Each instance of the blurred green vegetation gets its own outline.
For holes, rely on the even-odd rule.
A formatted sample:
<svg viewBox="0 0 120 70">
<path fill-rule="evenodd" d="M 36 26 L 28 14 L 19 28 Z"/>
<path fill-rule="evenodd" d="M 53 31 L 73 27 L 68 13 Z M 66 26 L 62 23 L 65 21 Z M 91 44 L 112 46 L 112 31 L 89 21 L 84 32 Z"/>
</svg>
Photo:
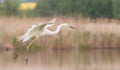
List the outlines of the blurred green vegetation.
<svg viewBox="0 0 120 70">
<path fill-rule="evenodd" d="M 15 16 L 19 14 L 20 13 L 19 10 L 19 2 L 18 4 L 16 0 L 5 0 L 3 4 L 0 4 L 0 15 L 13 16 Z"/>
<path fill-rule="evenodd" d="M 4 0 L 6 1 L 2 4 L 0 4 L 0 15 L 3 16 L 1 15 L 10 16 L 21 16 L 25 17 L 30 16 L 75 16 L 90 17 L 95 19 L 96 18 L 108 18 L 112 19 L 110 18 L 120 19 L 120 11 L 119 7 L 120 5 L 120 1 L 118 0 L 37 0 L 37 4 L 35 8 L 32 10 L 19 10 L 19 7 L 20 3 L 19 3 L 15 0 Z"/>
</svg>

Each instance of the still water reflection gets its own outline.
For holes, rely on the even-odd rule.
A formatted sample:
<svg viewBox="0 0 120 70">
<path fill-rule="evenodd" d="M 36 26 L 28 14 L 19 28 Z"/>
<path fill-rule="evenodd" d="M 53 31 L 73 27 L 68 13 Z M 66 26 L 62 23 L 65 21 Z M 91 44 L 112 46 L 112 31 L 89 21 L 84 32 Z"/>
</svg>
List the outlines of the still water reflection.
<svg viewBox="0 0 120 70">
<path fill-rule="evenodd" d="M 27 65 L 25 62 L 26 53 L 22 53 L 17 59 L 18 60 L 13 60 L 13 51 L 1 51 L 0 54 L 0 70 L 120 70 L 120 51 L 118 50 L 91 50 L 87 51 L 73 50 L 42 50 L 42 51 L 35 53 L 30 53 L 29 56 L 29 61 Z"/>
</svg>

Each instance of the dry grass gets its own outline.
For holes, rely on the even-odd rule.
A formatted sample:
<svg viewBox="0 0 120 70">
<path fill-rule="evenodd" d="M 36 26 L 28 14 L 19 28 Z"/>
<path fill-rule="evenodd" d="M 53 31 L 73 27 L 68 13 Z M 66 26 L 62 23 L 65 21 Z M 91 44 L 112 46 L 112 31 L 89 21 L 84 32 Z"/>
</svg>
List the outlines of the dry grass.
<svg viewBox="0 0 120 70">
<path fill-rule="evenodd" d="M 50 48 L 78 48 L 82 47 L 84 49 L 89 48 L 87 47 L 94 48 L 116 48 L 120 47 L 119 40 L 120 42 L 120 26 L 119 21 L 115 20 L 101 19 L 99 19 L 95 21 L 88 18 L 86 19 L 81 18 L 63 17 L 57 17 L 57 22 L 55 26 L 63 22 L 66 22 L 70 24 L 75 26 L 78 29 L 74 30 L 69 28 L 63 28 L 61 32 L 59 34 L 52 36 L 45 36 L 42 38 L 39 39 L 34 43 L 43 47 Z M 20 35 L 24 34 L 29 27 L 34 24 L 39 24 L 41 22 L 46 22 L 54 18 L 55 17 L 47 17 L 31 18 L 27 18 L 9 17 L 0 17 L 0 44 L 3 45 L 9 45 L 13 46 L 13 41 L 14 37 L 20 36 Z M 56 29 L 55 28 L 54 26 L 53 28 L 49 28 L 52 30 Z"/>
</svg>

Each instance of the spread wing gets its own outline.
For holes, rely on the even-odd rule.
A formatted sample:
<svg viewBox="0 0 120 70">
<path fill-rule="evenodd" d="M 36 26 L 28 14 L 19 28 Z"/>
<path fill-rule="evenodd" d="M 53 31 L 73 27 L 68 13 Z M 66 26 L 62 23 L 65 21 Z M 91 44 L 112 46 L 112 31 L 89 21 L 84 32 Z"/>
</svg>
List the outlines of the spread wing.
<svg viewBox="0 0 120 70">
<path fill-rule="evenodd" d="M 49 25 L 54 24 L 56 20 L 56 18 L 53 19 L 46 23 Z"/>
<path fill-rule="evenodd" d="M 28 29 L 26 33 L 24 35 L 17 37 L 18 41 L 22 41 L 21 40 L 24 42 L 28 41 L 33 35 L 39 32 L 41 32 L 41 31 L 44 27 L 46 24 L 40 24 L 36 25 L 32 25 L 32 27 Z"/>
<path fill-rule="evenodd" d="M 36 25 L 32 25 L 32 27 L 28 29 L 26 33 L 24 35 L 17 37 L 18 42 L 19 41 L 23 40 L 23 42 L 29 40 L 31 31 L 36 27 Z"/>
<path fill-rule="evenodd" d="M 43 30 L 46 25 L 50 26 L 54 25 L 54 24 L 56 20 L 56 18 L 54 18 L 54 19 L 46 23 L 42 23 L 37 25 L 31 25 L 33 26 L 29 28 L 24 35 L 17 37 L 17 40 L 20 41 L 22 40 L 24 42 L 29 41 L 27 40 L 31 39 L 31 37 L 36 36 L 38 36 L 42 30 Z"/>
</svg>

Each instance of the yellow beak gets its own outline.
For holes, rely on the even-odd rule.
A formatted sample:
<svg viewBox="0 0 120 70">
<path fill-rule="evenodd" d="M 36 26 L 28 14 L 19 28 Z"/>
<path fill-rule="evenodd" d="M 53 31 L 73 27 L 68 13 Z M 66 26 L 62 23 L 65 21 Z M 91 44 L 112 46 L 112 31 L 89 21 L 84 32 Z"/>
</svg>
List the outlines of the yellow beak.
<svg viewBox="0 0 120 70">
<path fill-rule="evenodd" d="M 73 26 L 69 26 L 70 28 L 75 29 L 77 28 Z"/>
</svg>

